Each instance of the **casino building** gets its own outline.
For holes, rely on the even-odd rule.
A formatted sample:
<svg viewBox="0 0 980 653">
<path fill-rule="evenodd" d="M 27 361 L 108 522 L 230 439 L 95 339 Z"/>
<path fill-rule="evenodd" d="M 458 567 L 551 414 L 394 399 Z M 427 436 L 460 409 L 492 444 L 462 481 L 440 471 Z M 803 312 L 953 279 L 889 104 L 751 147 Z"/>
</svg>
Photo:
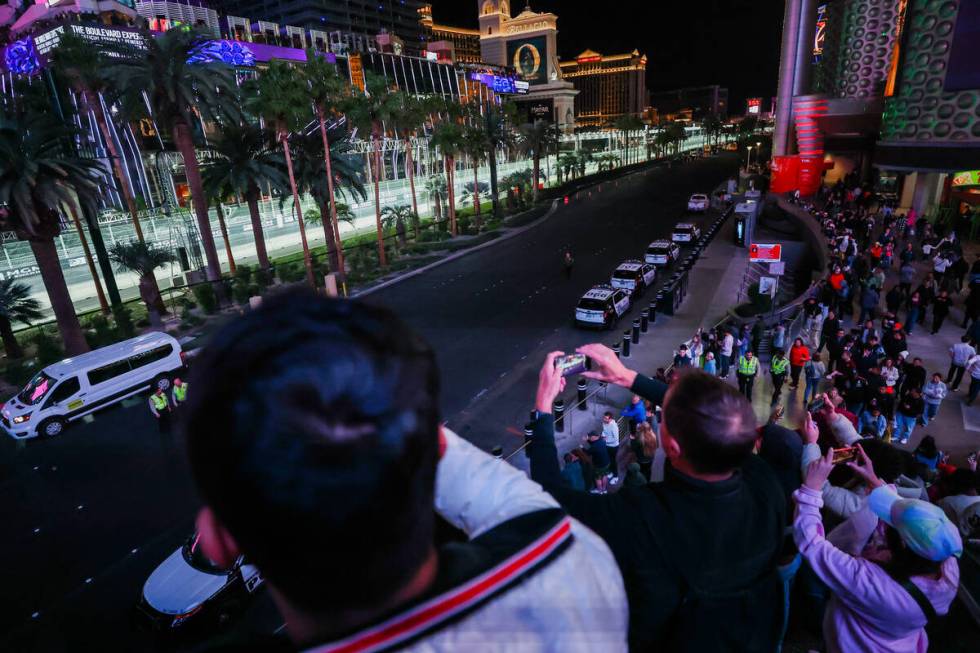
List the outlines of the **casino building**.
<svg viewBox="0 0 980 653">
<path fill-rule="evenodd" d="M 636 50 L 628 54 L 604 55 L 587 49 L 573 60 L 559 63 L 562 77 L 571 82 L 579 93 L 575 100 L 575 119 L 577 128 L 601 128 L 610 126 L 616 119 L 626 115 L 642 117 L 647 104 L 646 73 L 647 58 Z"/>
<path fill-rule="evenodd" d="M 853 171 L 880 189 L 893 192 L 901 208 L 915 208 L 918 213 L 940 205 L 962 213 L 966 204 L 979 204 L 980 188 L 973 173 L 980 164 L 980 1 L 963 0 L 787 0 L 785 13 L 773 149 L 773 189 L 815 191 L 822 181 L 832 183 Z"/>
</svg>

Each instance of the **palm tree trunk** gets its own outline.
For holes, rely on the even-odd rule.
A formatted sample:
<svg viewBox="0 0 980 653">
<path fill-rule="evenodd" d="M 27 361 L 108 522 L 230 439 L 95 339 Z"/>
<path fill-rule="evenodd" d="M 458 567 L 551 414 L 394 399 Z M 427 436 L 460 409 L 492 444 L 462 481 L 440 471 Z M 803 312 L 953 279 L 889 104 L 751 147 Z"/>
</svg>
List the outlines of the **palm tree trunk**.
<svg viewBox="0 0 980 653">
<path fill-rule="evenodd" d="M 490 170 L 491 197 L 494 219 L 500 219 L 499 193 L 498 189 L 496 147 L 492 142 L 488 150 L 488 159 Z"/>
<path fill-rule="evenodd" d="M 406 164 L 408 171 L 408 176 L 411 194 L 413 211 L 415 216 L 419 216 L 416 190 L 415 185 L 415 167 L 413 154 L 413 150 L 410 137 L 406 136 L 405 140 L 406 148 Z M 415 234 L 415 240 L 419 240 L 419 231 L 418 218 L 413 219 L 413 227 Z"/>
<path fill-rule="evenodd" d="M 538 199 L 538 195 L 540 170 L 540 156 L 536 149 L 533 158 L 533 195 L 532 195 L 534 203 L 537 203 Z"/>
<path fill-rule="evenodd" d="M 333 229 L 329 229 L 325 221 L 324 223 L 324 233 L 326 240 L 326 246 L 328 257 L 328 263 L 331 271 L 335 272 L 339 272 L 339 259 L 338 244 L 336 239 L 336 235 Z M 325 202 L 319 205 L 321 216 L 327 215 L 330 209 Z"/>
<path fill-rule="evenodd" d="M 453 156 L 446 156 L 447 181 L 449 217 L 450 221 L 451 236 L 456 237 L 458 233 L 456 213 L 455 184 L 455 161 Z"/>
<path fill-rule="evenodd" d="M 328 219 L 322 219 L 325 236 L 329 244 L 333 240 L 333 248 L 328 247 L 331 267 L 343 280 L 345 273 L 344 257 L 336 209 L 336 202 L 329 142 L 325 122 L 325 118 L 322 106 L 317 105 L 317 111 L 320 130 L 324 148 L 325 168 L 327 177 L 328 197 L 330 206 Z M 321 211 L 322 216 L 328 215 Z"/>
<path fill-rule="evenodd" d="M 236 269 L 236 265 L 232 250 L 224 217 L 223 208 L 220 200 L 216 202 L 215 207 L 220 229 L 229 263 L 230 272 L 235 275 Z"/>
<path fill-rule="evenodd" d="M 380 182 L 379 178 L 380 170 L 380 145 L 375 134 L 371 133 L 373 170 L 372 177 L 374 192 L 377 236 L 378 244 L 379 265 L 382 269 L 387 267 L 387 263 L 384 245 L 384 238 L 381 218 L 380 195 Z"/>
<path fill-rule="evenodd" d="M 98 262 L 108 299 L 113 308 L 122 306 L 122 301 L 115 280 L 113 271 L 97 219 L 90 207 L 81 206 L 82 218 L 86 224 Z"/>
<path fill-rule="evenodd" d="M 474 219 L 477 231 L 479 231 L 481 227 L 481 216 L 482 212 L 481 208 L 479 186 L 478 164 L 475 160 L 474 165 L 474 187 L 473 191 L 474 211 Z"/>
<path fill-rule="evenodd" d="M 19 359 L 23 357 L 23 349 L 17 340 L 12 328 L 11 322 L 6 317 L 0 316 L 0 338 L 2 340 L 6 356 L 8 360 Z"/>
<path fill-rule="evenodd" d="M 288 134 L 284 131 L 280 131 L 280 141 L 283 146 L 289 180 L 299 227 L 308 282 L 311 288 L 316 288 L 314 271 L 306 234 L 305 223 L 302 214 L 300 200 L 295 179 L 290 147 L 288 141 Z"/>
<path fill-rule="evenodd" d="M 101 310 L 104 315 L 110 315 L 110 308 L 105 295 L 88 243 L 85 233 L 77 212 L 77 207 L 73 201 L 68 204 L 68 209 L 73 221 L 80 240 L 86 262 L 94 283 Z"/>
<path fill-rule="evenodd" d="M 149 275 L 145 275 L 140 278 L 139 285 L 140 296 L 147 308 L 149 321 L 152 327 L 160 327 L 163 323 L 161 314 L 156 307 L 162 300 L 157 289 L 155 282 Z"/>
<path fill-rule="evenodd" d="M 54 312 L 66 353 L 71 356 L 87 352 L 89 348 L 85 339 L 65 281 L 53 238 L 29 241 L 41 274 L 42 279 Z"/>
<path fill-rule="evenodd" d="M 268 270 L 270 266 L 264 238 L 264 233 L 258 203 L 258 189 L 253 182 L 246 194 L 246 200 L 249 211 L 259 266 L 264 270 Z"/>
<path fill-rule="evenodd" d="M 91 91 L 81 94 L 93 112 L 99 129 L 102 134 L 111 163 L 119 183 L 120 191 L 131 217 L 135 232 L 139 241 L 144 243 L 144 236 L 139 219 L 133 192 L 128 180 L 122 168 L 121 161 L 109 128 L 107 120 L 100 103 L 97 98 L 93 98 Z"/>
<path fill-rule="evenodd" d="M 193 141 L 189 127 L 181 121 L 177 121 L 173 129 L 173 138 L 183 158 L 185 169 L 185 173 L 190 191 L 206 260 L 206 278 L 211 282 L 220 301 L 224 302 L 224 288 L 219 282 L 221 278 L 221 268 L 209 219 L 204 190 Z"/>
</svg>

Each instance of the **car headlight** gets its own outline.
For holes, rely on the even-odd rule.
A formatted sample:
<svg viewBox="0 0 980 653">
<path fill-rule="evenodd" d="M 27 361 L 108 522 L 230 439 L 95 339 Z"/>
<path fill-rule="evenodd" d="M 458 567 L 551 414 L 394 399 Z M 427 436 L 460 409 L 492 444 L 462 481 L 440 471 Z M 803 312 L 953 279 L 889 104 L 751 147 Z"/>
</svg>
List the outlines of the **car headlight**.
<svg viewBox="0 0 980 653">
<path fill-rule="evenodd" d="M 15 417 L 11 421 L 15 424 L 19 424 L 27 422 L 30 420 L 31 416 L 30 414 L 26 414 L 28 415 L 23 415 Z"/>
<path fill-rule="evenodd" d="M 175 616 L 171 624 L 171 628 L 175 628 L 181 625 L 202 609 L 203 604 L 199 604 L 199 605 L 187 612 L 179 615 Z"/>
</svg>

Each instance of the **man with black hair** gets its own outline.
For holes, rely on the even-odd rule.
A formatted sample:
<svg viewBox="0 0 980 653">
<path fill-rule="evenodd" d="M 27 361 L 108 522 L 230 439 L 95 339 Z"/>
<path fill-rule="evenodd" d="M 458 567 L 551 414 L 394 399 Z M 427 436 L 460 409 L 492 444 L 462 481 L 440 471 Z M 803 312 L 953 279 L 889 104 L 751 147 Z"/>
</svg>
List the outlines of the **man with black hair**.
<svg viewBox="0 0 980 653">
<path fill-rule="evenodd" d="M 542 484 L 569 512 L 596 531 L 610 545 L 623 573 L 630 606 L 630 646 L 633 651 L 733 651 L 774 651 L 782 626 L 782 583 L 777 570 L 786 520 L 784 492 L 770 467 L 752 453 L 757 440 L 756 421 L 751 405 L 728 384 L 697 369 L 682 370 L 670 387 L 627 368 L 608 347 L 592 343 L 576 350 L 592 359 L 592 369 L 584 376 L 627 388 L 664 409 L 660 430 L 661 446 L 667 458 L 663 482 L 624 488 L 614 495 L 592 495 L 570 489 L 561 482 L 551 405 L 565 383 L 553 362 L 560 352 L 549 354 L 540 372 L 536 406 L 539 414 L 528 450 L 532 478 Z"/>
<path fill-rule="evenodd" d="M 203 501 L 196 523 L 203 553 L 220 566 L 230 567 L 242 554 L 259 568 L 286 623 L 287 640 L 249 641 L 238 650 L 465 650 L 475 648 L 526 650 L 626 650 L 626 602 L 620 577 L 609 549 L 596 535 L 566 515 L 556 502 L 521 472 L 481 451 L 440 426 L 438 373 L 433 350 L 387 310 L 300 292 L 283 294 L 218 332 L 195 364 L 192 381 L 196 389 L 181 412 L 191 469 Z M 467 536 L 468 540 L 439 546 L 435 538 L 436 512 Z"/>
</svg>

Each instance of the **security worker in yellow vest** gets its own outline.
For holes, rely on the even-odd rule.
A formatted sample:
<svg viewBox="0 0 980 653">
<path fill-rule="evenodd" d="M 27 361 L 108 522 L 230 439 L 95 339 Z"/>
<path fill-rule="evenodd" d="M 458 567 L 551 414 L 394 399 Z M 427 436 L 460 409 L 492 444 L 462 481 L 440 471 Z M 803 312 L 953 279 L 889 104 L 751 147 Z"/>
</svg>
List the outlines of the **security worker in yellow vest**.
<svg viewBox="0 0 980 653">
<path fill-rule="evenodd" d="M 189 384 L 183 381 L 179 378 L 174 378 L 173 387 L 171 399 L 172 405 L 175 410 L 179 408 L 187 400 L 187 392 Z"/>
<path fill-rule="evenodd" d="M 770 373 L 774 389 L 771 405 L 778 403 L 783 385 L 787 375 L 790 363 L 782 349 L 777 349 L 770 363 Z"/>
<path fill-rule="evenodd" d="M 166 394 L 162 388 L 157 387 L 154 393 L 150 395 L 148 402 L 151 413 L 156 418 L 160 434 L 170 433 L 172 409 L 171 404 Z"/>
<path fill-rule="evenodd" d="M 739 357 L 737 368 L 737 377 L 740 393 L 744 394 L 751 402 L 754 380 L 758 372 L 758 360 L 754 355 L 751 349 L 748 349 L 743 355 Z"/>
</svg>

